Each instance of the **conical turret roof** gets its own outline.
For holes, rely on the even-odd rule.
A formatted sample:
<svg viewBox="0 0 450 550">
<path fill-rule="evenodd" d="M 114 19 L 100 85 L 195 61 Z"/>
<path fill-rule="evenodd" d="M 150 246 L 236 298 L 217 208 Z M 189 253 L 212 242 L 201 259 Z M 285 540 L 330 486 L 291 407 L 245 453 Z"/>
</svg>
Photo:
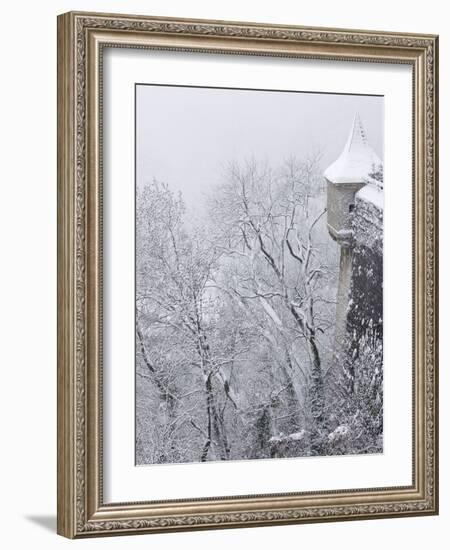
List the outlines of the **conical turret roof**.
<svg viewBox="0 0 450 550">
<path fill-rule="evenodd" d="M 356 113 L 353 122 L 351 130 L 344 148 L 340 156 L 324 171 L 324 176 L 333 183 L 364 183 L 365 179 L 373 170 L 374 166 L 376 167 L 382 163 L 378 156 L 368 144 L 365 132 L 360 118 L 358 113 Z"/>
</svg>

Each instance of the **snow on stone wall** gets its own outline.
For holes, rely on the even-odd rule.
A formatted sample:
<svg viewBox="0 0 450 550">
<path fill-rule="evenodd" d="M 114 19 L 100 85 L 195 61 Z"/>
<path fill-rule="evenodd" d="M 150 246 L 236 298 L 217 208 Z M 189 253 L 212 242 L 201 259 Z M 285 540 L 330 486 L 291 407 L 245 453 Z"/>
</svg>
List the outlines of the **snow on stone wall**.
<svg viewBox="0 0 450 550">
<path fill-rule="evenodd" d="M 383 252 L 383 218 L 384 192 L 371 185 L 367 185 L 355 195 L 355 207 L 352 219 L 352 228 L 356 246 L 364 246 L 374 249 L 381 257 Z"/>
<path fill-rule="evenodd" d="M 366 335 L 369 330 L 378 337 L 382 338 L 383 298 L 383 193 L 369 184 L 356 195 L 355 207 L 352 218 L 352 227 L 354 240 L 348 313 L 347 318 L 347 332 L 352 342 L 351 351 L 356 348 L 360 339 Z"/>
</svg>

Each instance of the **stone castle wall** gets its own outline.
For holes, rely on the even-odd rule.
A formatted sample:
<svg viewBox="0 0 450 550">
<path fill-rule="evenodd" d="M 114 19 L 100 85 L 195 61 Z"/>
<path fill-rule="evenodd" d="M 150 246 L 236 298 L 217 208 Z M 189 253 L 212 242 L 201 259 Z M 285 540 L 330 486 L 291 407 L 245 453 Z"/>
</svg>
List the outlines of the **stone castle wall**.
<svg viewBox="0 0 450 550">
<path fill-rule="evenodd" d="M 353 237 L 352 258 L 349 277 L 349 289 L 345 331 L 346 335 L 343 343 L 347 361 L 350 371 L 360 345 L 364 338 L 374 338 L 382 342 L 383 330 L 383 210 L 382 203 L 378 200 L 372 201 L 371 192 L 376 193 L 375 200 L 381 198 L 383 193 L 369 187 L 367 191 L 363 190 L 355 196 L 355 207 L 351 222 Z"/>
<path fill-rule="evenodd" d="M 354 242 L 349 300 L 349 307 L 347 319 L 347 331 L 351 334 L 356 331 L 356 336 L 362 337 L 369 328 L 382 336 L 383 300 L 383 210 L 379 206 L 357 194 L 356 197 L 354 215 L 352 219 L 352 226 Z"/>
<path fill-rule="evenodd" d="M 351 357 L 363 337 L 370 333 L 382 339 L 383 295 L 383 215 L 382 192 L 368 185 L 355 195 L 354 202 L 355 206 L 348 219 L 348 226 L 352 234 L 350 246 L 341 246 L 339 280 L 337 298 L 335 344 L 335 357 L 337 362 L 342 364 L 343 354 L 349 356 L 347 362 L 351 363 Z"/>
</svg>

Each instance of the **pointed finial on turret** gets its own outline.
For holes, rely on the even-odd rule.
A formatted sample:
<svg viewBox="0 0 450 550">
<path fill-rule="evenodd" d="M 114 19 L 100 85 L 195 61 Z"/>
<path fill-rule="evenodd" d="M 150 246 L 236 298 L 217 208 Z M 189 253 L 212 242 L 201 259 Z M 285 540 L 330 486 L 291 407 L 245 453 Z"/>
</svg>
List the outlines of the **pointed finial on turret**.
<svg viewBox="0 0 450 550">
<path fill-rule="evenodd" d="M 324 174 L 327 180 L 335 184 L 344 183 L 363 183 L 369 174 L 373 171 L 374 167 L 378 167 L 382 162 L 372 148 L 368 144 L 367 137 L 358 112 L 354 115 L 353 123 L 347 141 L 341 154 L 327 169 Z"/>
</svg>

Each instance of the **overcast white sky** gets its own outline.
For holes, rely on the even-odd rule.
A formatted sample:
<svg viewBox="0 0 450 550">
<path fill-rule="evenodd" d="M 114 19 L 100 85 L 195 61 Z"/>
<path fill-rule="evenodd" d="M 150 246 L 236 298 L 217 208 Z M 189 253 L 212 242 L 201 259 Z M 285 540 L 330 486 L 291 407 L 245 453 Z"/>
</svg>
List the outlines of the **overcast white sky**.
<svg viewBox="0 0 450 550">
<path fill-rule="evenodd" d="M 276 165 L 293 154 L 300 158 L 317 149 L 323 151 L 323 170 L 336 159 L 345 144 L 356 110 L 360 114 L 369 142 L 379 156 L 383 158 L 383 140 L 384 118 L 382 97 L 291 92 L 138 85 L 136 96 L 137 185 L 141 185 L 156 178 L 183 192 L 187 204 L 192 207 L 203 202 L 202 197 L 221 177 L 224 167 L 231 160 L 241 160 L 252 157 L 260 158 Z"/>
</svg>

